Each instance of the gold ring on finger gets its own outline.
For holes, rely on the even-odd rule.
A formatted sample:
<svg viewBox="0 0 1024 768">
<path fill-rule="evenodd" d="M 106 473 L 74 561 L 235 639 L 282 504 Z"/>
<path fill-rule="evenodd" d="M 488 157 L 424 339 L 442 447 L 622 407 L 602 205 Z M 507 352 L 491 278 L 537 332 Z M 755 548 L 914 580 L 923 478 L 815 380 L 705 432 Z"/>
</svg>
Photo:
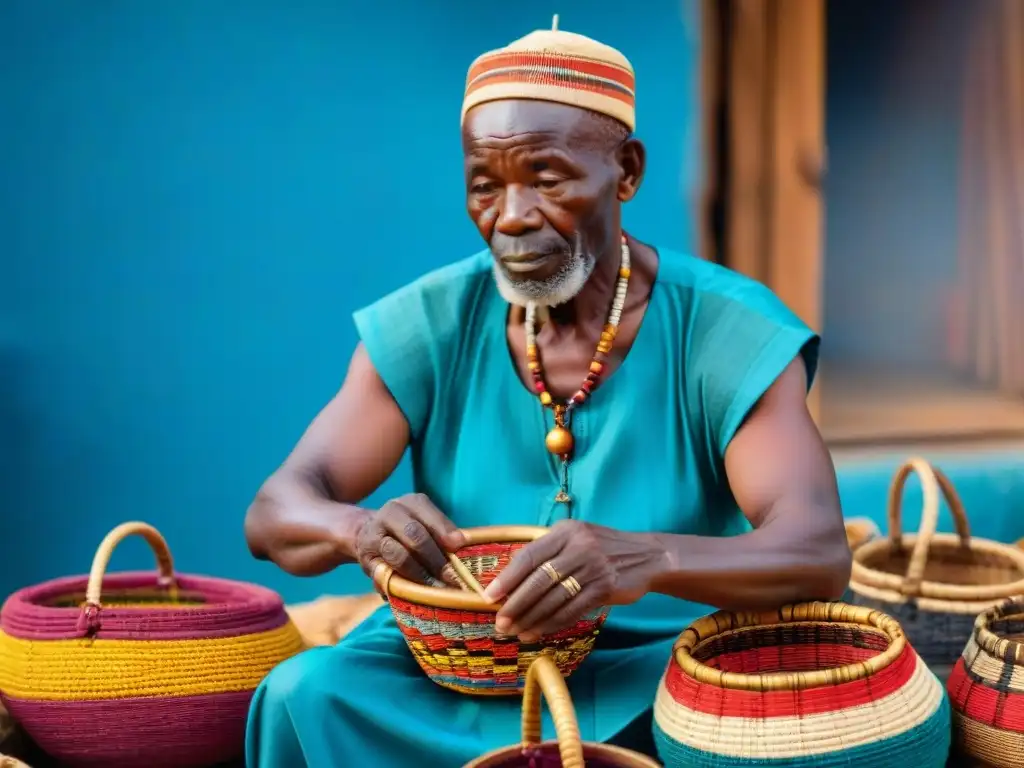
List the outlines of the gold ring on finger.
<svg viewBox="0 0 1024 768">
<path fill-rule="evenodd" d="M 560 582 L 569 594 L 571 599 L 576 596 L 583 590 L 579 583 L 573 576 L 569 576 Z"/>
<path fill-rule="evenodd" d="M 551 579 L 553 583 L 557 583 L 561 581 L 561 577 L 557 570 L 550 561 L 546 561 L 541 566 L 541 570 L 545 572 Z"/>
</svg>

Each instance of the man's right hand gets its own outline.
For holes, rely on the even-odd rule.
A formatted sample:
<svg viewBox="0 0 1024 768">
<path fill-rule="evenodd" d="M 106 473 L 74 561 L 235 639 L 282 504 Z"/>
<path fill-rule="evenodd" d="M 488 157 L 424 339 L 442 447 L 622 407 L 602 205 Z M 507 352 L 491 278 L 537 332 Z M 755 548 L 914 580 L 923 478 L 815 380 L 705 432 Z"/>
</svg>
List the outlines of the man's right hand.
<svg viewBox="0 0 1024 768">
<path fill-rule="evenodd" d="M 438 581 L 457 587 L 459 583 L 454 570 L 448 560 L 447 553 L 453 552 L 466 544 L 465 535 L 423 494 L 410 494 L 390 501 L 368 517 L 358 533 L 356 544 L 359 563 L 368 576 L 374 579 L 374 569 L 383 563 L 407 579 L 424 584 L 432 584 Z"/>
</svg>

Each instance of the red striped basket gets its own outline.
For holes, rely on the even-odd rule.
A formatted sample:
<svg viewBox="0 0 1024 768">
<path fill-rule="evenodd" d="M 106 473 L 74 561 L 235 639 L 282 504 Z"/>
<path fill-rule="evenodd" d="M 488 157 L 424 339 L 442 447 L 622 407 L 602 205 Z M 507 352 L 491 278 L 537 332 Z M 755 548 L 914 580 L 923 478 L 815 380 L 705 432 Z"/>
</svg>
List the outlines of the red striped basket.
<svg viewBox="0 0 1024 768">
<path fill-rule="evenodd" d="M 43 750 L 67 765 L 112 768 L 191 768 L 236 759 L 242 755 L 247 711 L 253 691 L 273 666 L 302 650 L 302 642 L 277 593 L 255 585 L 207 577 L 174 574 L 171 555 L 162 536 L 148 524 L 134 522 L 118 526 L 101 542 L 88 577 L 61 578 L 14 593 L 0 610 L 0 696 L 11 714 Z M 157 554 L 158 572 L 105 575 L 113 550 L 128 535 L 141 535 Z"/>
<path fill-rule="evenodd" d="M 597 609 L 564 631 L 542 637 L 537 643 L 523 644 L 516 637 L 501 635 L 495 631 L 495 616 L 500 606 L 486 601 L 474 593 L 447 587 L 432 587 L 407 580 L 384 566 L 374 574 L 378 589 L 386 596 L 394 616 L 418 664 L 435 683 L 460 692 L 481 695 L 517 695 L 523 691 L 530 664 L 543 652 L 549 651 L 558 669 L 566 676 L 572 673 L 591 651 L 607 614 L 607 608 Z M 481 586 L 486 587 L 508 563 L 516 551 L 548 532 L 548 528 L 528 526 L 496 526 L 466 529 L 468 544 L 456 553 Z"/>
<path fill-rule="evenodd" d="M 660 757 L 667 768 L 835 768 L 857 766 L 876 768 L 944 768 L 949 753 L 950 711 L 941 683 L 912 649 L 896 620 L 879 612 L 840 603 L 807 603 L 759 613 L 717 612 L 690 625 L 675 644 L 674 655 L 661 682 L 654 705 L 654 733 Z"/>
<path fill-rule="evenodd" d="M 998 766 L 1002 768 L 1024 768 L 1024 597 L 1015 597 L 977 616 L 974 630 L 946 683 L 953 710 L 954 749 L 958 765 Z"/>
</svg>

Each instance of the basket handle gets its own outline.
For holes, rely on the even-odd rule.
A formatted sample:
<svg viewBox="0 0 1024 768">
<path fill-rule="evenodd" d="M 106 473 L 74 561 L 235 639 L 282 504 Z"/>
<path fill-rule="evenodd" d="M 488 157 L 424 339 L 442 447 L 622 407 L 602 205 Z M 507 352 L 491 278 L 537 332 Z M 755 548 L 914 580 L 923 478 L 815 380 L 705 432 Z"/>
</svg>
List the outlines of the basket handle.
<svg viewBox="0 0 1024 768">
<path fill-rule="evenodd" d="M 888 508 L 889 539 L 894 550 L 902 548 L 902 500 L 907 478 L 912 473 L 917 474 L 921 481 L 923 500 L 921 521 L 903 583 L 903 593 L 910 595 L 916 593 L 923 578 L 932 540 L 937 529 L 940 491 L 951 511 L 957 533 L 963 547 L 970 547 L 970 530 L 964 506 L 952 483 L 944 473 L 923 459 L 914 457 L 903 464 L 894 475 L 889 491 Z"/>
<path fill-rule="evenodd" d="M 545 700 L 552 715 L 555 727 L 561 761 L 563 768 L 585 768 L 584 756 L 578 721 L 564 677 L 549 654 L 545 653 L 537 657 L 528 669 L 523 696 L 522 727 L 522 740 L 524 748 L 537 747 L 541 742 L 541 699 Z"/>
<path fill-rule="evenodd" d="M 99 546 L 94 556 L 87 583 L 83 616 L 86 627 L 94 632 L 98 627 L 98 613 L 101 607 L 101 596 L 103 581 L 110 560 L 114 550 L 126 537 L 133 535 L 141 535 L 151 547 L 156 557 L 158 573 L 157 585 L 171 589 L 172 599 L 177 596 L 172 556 L 164 538 L 154 527 L 142 522 L 128 522 L 118 526 L 108 533 Z"/>
</svg>

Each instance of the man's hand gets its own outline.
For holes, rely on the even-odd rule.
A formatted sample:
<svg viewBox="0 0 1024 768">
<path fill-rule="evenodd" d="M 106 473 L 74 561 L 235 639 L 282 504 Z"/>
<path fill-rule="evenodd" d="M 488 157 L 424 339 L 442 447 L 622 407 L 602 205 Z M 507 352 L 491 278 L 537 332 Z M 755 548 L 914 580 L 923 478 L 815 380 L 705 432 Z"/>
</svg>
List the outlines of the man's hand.
<svg viewBox="0 0 1024 768">
<path fill-rule="evenodd" d="M 358 560 L 364 571 L 373 579 L 375 569 L 383 563 L 406 578 L 424 584 L 432 584 L 439 580 L 449 585 L 459 587 L 459 582 L 446 554 L 465 545 L 465 536 L 424 494 L 410 494 L 388 502 L 377 511 L 369 515 L 359 531 L 356 541 Z"/>
<path fill-rule="evenodd" d="M 499 576 L 488 587 L 485 593 L 488 598 L 497 601 L 508 596 L 496 618 L 496 630 L 502 634 L 517 635 L 525 642 L 531 642 L 572 625 L 586 614 L 599 607 L 633 603 L 648 592 L 650 579 L 663 568 L 664 552 L 659 550 L 656 538 L 648 535 L 627 533 L 578 521 L 562 521 L 553 526 L 550 532 L 519 550 Z"/>
</svg>

